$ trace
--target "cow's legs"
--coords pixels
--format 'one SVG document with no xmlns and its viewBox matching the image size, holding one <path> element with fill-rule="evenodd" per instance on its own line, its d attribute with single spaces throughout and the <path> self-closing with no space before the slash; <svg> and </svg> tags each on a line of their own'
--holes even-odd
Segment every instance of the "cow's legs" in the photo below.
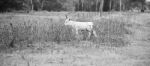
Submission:
<svg viewBox="0 0 150 66">
<path fill-rule="evenodd" d="M 97 37 L 96 31 L 94 29 L 92 32 L 95 37 Z"/>
<path fill-rule="evenodd" d="M 78 29 L 76 29 L 76 35 L 78 35 Z"/>
<path fill-rule="evenodd" d="M 93 31 L 89 31 L 88 38 L 90 38 L 92 33 L 91 32 Z"/>
<path fill-rule="evenodd" d="M 93 30 L 89 31 L 88 39 L 89 38 L 91 38 L 91 35 L 94 35 L 94 37 L 97 37 L 96 31 L 94 30 Z"/>
<path fill-rule="evenodd" d="M 76 35 L 75 36 L 77 40 L 79 40 L 79 36 L 78 29 L 74 29 L 76 30 Z"/>
</svg>

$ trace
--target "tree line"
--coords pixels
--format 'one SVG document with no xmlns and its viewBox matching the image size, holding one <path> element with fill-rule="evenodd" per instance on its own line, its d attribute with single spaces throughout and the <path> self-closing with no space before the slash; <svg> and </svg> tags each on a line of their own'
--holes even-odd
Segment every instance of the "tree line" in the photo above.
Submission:
<svg viewBox="0 0 150 66">
<path fill-rule="evenodd" d="M 145 0 L 0 0 L 0 12 L 15 11 L 21 10 L 24 11 L 39 11 L 43 10 L 52 11 L 100 11 L 98 12 L 105 11 L 123 11 L 130 10 L 134 8 L 145 9 L 146 4 L 147 5 Z"/>
</svg>

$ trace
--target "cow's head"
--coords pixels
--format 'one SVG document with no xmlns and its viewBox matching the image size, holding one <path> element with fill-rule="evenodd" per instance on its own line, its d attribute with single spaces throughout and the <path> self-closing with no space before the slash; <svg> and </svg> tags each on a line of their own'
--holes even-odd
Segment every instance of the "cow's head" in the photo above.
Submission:
<svg viewBox="0 0 150 66">
<path fill-rule="evenodd" d="M 65 25 L 67 25 L 68 21 L 69 23 L 71 19 L 67 17 L 69 16 L 65 15 L 66 16 Z"/>
</svg>

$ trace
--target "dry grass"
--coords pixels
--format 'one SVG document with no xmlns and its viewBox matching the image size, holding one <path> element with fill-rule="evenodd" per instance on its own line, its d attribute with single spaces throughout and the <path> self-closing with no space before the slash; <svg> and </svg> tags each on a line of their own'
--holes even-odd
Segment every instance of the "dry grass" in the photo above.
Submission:
<svg viewBox="0 0 150 66">
<path fill-rule="evenodd" d="M 126 26 L 124 22 L 121 22 L 117 20 L 113 20 L 109 19 L 111 20 L 107 19 L 109 20 L 105 20 L 101 22 L 97 22 L 95 27 L 97 28 L 95 28 L 99 36 L 97 40 L 98 42 L 106 45 L 113 46 L 124 46 L 128 44 L 127 41 L 123 40 L 126 38 L 124 36 L 127 34 L 131 34 L 132 32 L 126 29 L 125 26 Z"/>
<path fill-rule="evenodd" d="M 4 45 L 9 44 L 13 37 L 15 36 L 15 40 L 14 45 L 15 43 L 16 47 L 23 48 L 27 46 L 31 46 L 27 48 L 19 50 L 15 47 L 16 51 L 12 50 L 15 48 L 10 49 L 6 52 L 7 51 L 0 52 L 0 65 L 3 66 L 140 66 L 146 66 L 150 65 L 149 62 L 149 55 L 150 57 L 149 48 L 149 40 L 142 40 L 143 38 L 148 39 L 149 31 L 149 20 L 148 15 L 143 15 L 131 14 L 133 15 L 125 14 L 118 14 L 122 16 L 111 16 L 107 17 L 108 16 L 104 15 L 105 17 L 97 17 L 96 19 L 92 18 L 79 17 L 78 16 L 76 20 L 87 21 L 93 21 L 95 25 L 94 28 L 98 34 L 98 38 L 92 37 L 86 41 L 82 40 L 87 37 L 86 36 L 87 32 L 80 32 L 80 37 L 79 35 L 80 41 L 76 41 L 75 37 L 74 32 L 71 32 L 71 27 L 63 25 L 64 21 L 64 20 L 63 16 L 62 16 L 57 15 L 56 17 L 54 12 L 53 16 L 38 16 L 38 12 L 36 16 L 36 14 L 32 15 L 27 14 L 25 15 L 20 14 L 14 15 L 14 17 L 7 15 L 9 16 L 0 16 L 0 35 L 3 37 L 0 37 L 1 43 L 0 49 Z M 10 26 L 10 22 L 13 23 L 13 30 L 11 30 Z M 130 45 L 126 47 L 125 46 L 129 44 L 129 40 L 134 42 Z M 114 15 L 114 13 L 113 13 L 109 15 Z M 127 35 L 129 39 L 127 41 Z M 31 47 L 32 44 L 33 48 L 29 48 Z"/>
<path fill-rule="evenodd" d="M 10 15 L 3 17 L 1 15 L 0 28 L 0 37 L 1 45 L 5 45 L 8 46 L 10 42 L 11 42 L 13 38 L 15 39 L 14 44 L 19 47 L 22 47 L 31 45 L 35 43 L 43 41 L 46 42 L 56 42 L 60 43 L 64 41 L 72 41 L 76 40 L 74 32 L 71 31 L 71 27 L 63 25 L 65 17 L 61 16 L 64 15 L 66 12 L 62 13 L 59 13 L 55 15 L 52 13 L 54 15 L 47 16 L 29 15 L 30 14 L 24 15 L 20 14 L 16 15 Z M 93 37 L 88 41 L 92 41 L 97 44 L 108 46 L 123 46 L 127 45 L 127 41 L 124 40 L 124 35 L 127 34 L 131 34 L 131 32 L 125 28 L 125 22 L 121 22 L 123 21 L 117 18 L 109 19 L 96 19 L 98 20 L 88 19 L 84 17 L 86 16 L 78 15 L 81 13 L 76 13 L 74 14 L 79 16 L 72 16 L 72 18 L 74 17 L 78 18 L 75 20 L 83 21 L 87 21 L 89 20 L 94 22 L 95 23 L 95 27 L 94 28 L 96 31 L 98 35 L 98 38 Z M 86 38 L 87 34 L 87 32 L 80 32 L 80 35 L 78 39 L 82 40 Z M 11 23 L 13 24 L 13 28 L 10 27 L 9 23 Z M 90 13 L 86 13 L 90 16 L 92 14 Z M 121 18 L 125 18 L 123 17 L 118 17 Z M 96 13 L 92 13 L 95 14 L 96 16 Z M 85 14 L 84 12 L 83 14 Z M 4 13 L 3 15 L 5 15 Z"/>
</svg>

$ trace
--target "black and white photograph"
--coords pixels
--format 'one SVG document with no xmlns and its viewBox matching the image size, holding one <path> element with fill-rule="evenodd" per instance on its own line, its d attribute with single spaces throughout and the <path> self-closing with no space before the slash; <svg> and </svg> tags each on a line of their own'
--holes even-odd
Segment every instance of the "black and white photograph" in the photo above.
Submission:
<svg viewBox="0 0 150 66">
<path fill-rule="evenodd" d="M 0 0 L 0 66 L 150 66 L 150 0 Z"/>
</svg>

